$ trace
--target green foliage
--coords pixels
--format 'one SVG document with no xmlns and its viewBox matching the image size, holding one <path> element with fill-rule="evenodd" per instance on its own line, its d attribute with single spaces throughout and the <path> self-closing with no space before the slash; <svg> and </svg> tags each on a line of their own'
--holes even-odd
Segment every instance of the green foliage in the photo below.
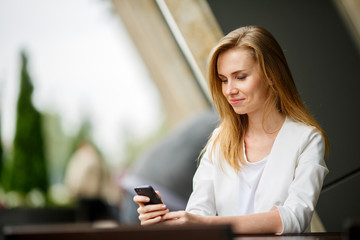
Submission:
<svg viewBox="0 0 360 240">
<path fill-rule="evenodd" d="M 13 148 L 13 157 L 10 169 L 9 190 L 16 191 L 25 194 L 34 189 L 39 189 L 44 192 L 46 192 L 48 188 L 48 180 L 46 162 L 44 150 L 44 142 L 42 132 L 42 120 L 41 115 L 35 108 L 32 103 L 33 86 L 27 68 L 27 59 L 26 54 L 22 51 L 21 58 L 22 61 L 20 91 L 17 106 L 17 114 L 16 129 Z"/>
</svg>

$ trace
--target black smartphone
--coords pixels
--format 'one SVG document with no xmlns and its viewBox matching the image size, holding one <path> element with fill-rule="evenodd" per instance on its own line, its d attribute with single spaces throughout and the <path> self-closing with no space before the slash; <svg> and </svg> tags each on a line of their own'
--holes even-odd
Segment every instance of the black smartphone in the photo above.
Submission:
<svg viewBox="0 0 360 240">
<path fill-rule="evenodd" d="M 148 185 L 144 186 L 139 186 L 134 188 L 135 192 L 139 195 L 146 196 L 150 198 L 150 201 L 146 203 L 144 203 L 144 205 L 153 204 L 162 204 L 162 202 L 160 198 L 156 193 L 152 186 Z"/>
</svg>

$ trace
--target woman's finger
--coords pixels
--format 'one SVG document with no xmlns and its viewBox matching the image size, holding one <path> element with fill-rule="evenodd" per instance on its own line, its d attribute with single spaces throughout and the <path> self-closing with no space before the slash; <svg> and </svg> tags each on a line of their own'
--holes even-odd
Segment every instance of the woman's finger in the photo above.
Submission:
<svg viewBox="0 0 360 240">
<path fill-rule="evenodd" d="M 148 205 L 140 206 L 138 209 L 138 213 L 141 214 L 147 213 L 149 212 L 162 211 L 167 209 L 166 205 L 162 204 L 152 204 Z"/>
<path fill-rule="evenodd" d="M 149 204 L 151 205 L 141 206 L 139 207 L 137 211 L 140 214 L 144 214 L 150 212 L 162 211 L 167 209 L 166 205 L 160 204 Z"/>
<path fill-rule="evenodd" d="M 163 217 L 159 216 L 158 217 L 144 221 L 141 221 L 141 225 L 144 226 L 153 224 L 161 222 L 162 218 Z"/>
<path fill-rule="evenodd" d="M 139 219 L 141 222 L 146 221 L 150 219 L 156 218 L 160 216 L 162 216 L 167 213 L 168 213 L 169 210 L 167 209 L 165 210 L 159 211 L 149 212 L 142 214 L 139 215 Z"/>
<path fill-rule="evenodd" d="M 145 196 L 136 195 L 133 197 L 133 201 L 139 205 L 142 204 L 143 206 L 145 202 L 146 203 L 150 201 L 150 198 Z"/>
<path fill-rule="evenodd" d="M 182 225 L 183 224 L 199 224 L 203 222 L 203 218 L 201 216 L 195 215 L 188 213 L 185 211 L 178 211 L 174 212 L 171 212 L 167 213 L 162 217 L 162 221 L 166 222 L 169 225 L 173 225 L 178 224 Z"/>
<path fill-rule="evenodd" d="M 167 220 L 180 219 L 178 218 L 184 217 L 185 214 L 184 211 L 172 211 L 174 212 L 170 212 L 165 215 L 164 214 L 163 220 Z"/>
</svg>

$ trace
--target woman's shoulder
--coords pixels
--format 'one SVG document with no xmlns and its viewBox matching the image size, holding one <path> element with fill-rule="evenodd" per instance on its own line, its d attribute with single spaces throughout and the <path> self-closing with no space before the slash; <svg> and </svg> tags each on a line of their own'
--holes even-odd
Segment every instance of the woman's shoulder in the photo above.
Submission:
<svg viewBox="0 0 360 240">
<path fill-rule="evenodd" d="M 288 129 L 290 129 L 295 132 L 302 133 L 302 134 L 306 133 L 308 134 L 314 132 L 320 133 L 320 131 L 314 126 L 306 124 L 305 123 L 293 120 L 291 117 L 287 116 L 285 120 L 284 126 Z"/>
<path fill-rule="evenodd" d="M 313 138 L 319 138 L 320 141 L 323 141 L 323 137 L 320 131 L 314 126 L 310 125 L 297 121 L 294 120 L 288 116 L 287 115 L 283 128 L 283 135 L 288 137 L 292 139 L 298 139 L 297 143 L 298 142 L 304 141 L 308 141 Z"/>
<path fill-rule="evenodd" d="M 294 156 L 294 159 L 298 159 L 297 156 L 308 156 L 313 155 L 317 157 L 303 158 L 307 161 L 322 161 L 324 157 L 324 153 L 325 145 L 324 139 L 320 131 L 316 127 L 308 125 L 304 123 L 299 122 L 287 117 L 284 124 L 275 141 L 274 146 L 272 151 L 273 155 L 284 156 Z"/>
<path fill-rule="evenodd" d="M 219 126 L 212 131 L 203 153 L 202 155 L 202 159 L 201 162 L 204 159 L 212 162 L 213 160 L 217 160 L 217 158 L 220 152 L 220 144 L 218 140 L 217 142 L 217 138 L 218 138 L 221 131 L 221 127 Z"/>
<path fill-rule="evenodd" d="M 213 131 L 211 137 L 213 138 L 219 135 L 221 130 L 221 126 L 217 126 Z"/>
<path fill-rule="evenodd" d="M 215 128 L 210 135 L 209 138 L 207 146 L 207 148 L 213 148 L 217 141 L 218 144 L 218 141 L 215 140 L 219 137 L 221 130 L 221 126 L 219 126 Z"/>
</svg>

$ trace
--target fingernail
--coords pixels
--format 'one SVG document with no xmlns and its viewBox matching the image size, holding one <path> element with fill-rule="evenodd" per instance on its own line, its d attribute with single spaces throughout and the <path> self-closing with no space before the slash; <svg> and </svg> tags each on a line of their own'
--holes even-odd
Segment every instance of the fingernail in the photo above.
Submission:
<svg viewBox="0 0 360 240">
<path fill-rule="evenodd" d="M 162 205 L 162 208 L 166 208 L 166 205 Z"/>
</svg>

